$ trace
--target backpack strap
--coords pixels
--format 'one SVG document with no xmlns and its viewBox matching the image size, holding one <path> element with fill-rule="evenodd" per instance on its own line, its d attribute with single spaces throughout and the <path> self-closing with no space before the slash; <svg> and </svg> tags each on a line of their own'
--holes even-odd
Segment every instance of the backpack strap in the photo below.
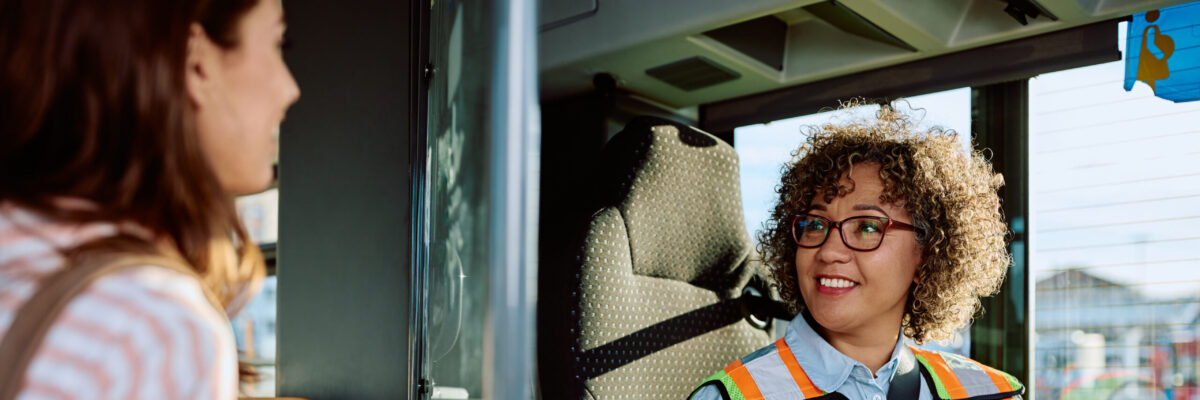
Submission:
<svg viewBox="0 0 1200 400">
<path fill-rule="evenodd" d="M 14 400 L 23 384 L 26 371 L 53 323 L 65 307 L 92 282 L 101 277 L 130 267 L 149 266 L 159 266 L 194 277 L 198 277 L 195 271 L 179 260 L 158 256 L 115 254 L 104 254 L 86 258 L 76 265 L 66 267 L 42 280 L 41 285 L 17 312 L 9 328 L 0 342 L 0 360 L 6 360 L 0 366 L 0 400 Z M 212 294 L 205 289 L 206 297 L 220 313 L 224 313 L 224 309 Z"/>
<path fill-rule="evenodd" d="M 888 400 L 915 399 L 919 398 L 920 390 L 920 368 L 917 367 L 917 362 L 911 348 L 905 345 L 901 347 L 897 365 L 891 380 L 887 396 Z"/>
</svg>

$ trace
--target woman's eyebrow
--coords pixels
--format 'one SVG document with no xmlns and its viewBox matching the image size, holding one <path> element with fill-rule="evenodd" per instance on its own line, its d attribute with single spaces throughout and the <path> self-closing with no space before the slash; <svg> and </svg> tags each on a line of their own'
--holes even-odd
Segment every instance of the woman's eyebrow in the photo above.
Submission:
<svg viewBox="0 0 1200 400">
<path fill-rule="evenodd" d="M 865 204 L 858 204 L 853 206 L 853 210 L 861 211 L 866 210 L 874 210 L 887 215 L 887 213 L 879 207 L 875 205 Z"/>
</svg>

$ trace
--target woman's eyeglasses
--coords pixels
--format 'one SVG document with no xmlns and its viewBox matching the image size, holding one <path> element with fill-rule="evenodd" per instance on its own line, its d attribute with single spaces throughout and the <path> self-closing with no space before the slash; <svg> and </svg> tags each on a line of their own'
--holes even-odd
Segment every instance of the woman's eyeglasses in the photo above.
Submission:
<svg viewBox="0 0 1200 400">
<path fill-rule="evenodd" d="M 794 217 L 792 224 L 792 234 L 795 242 L 799 247 L 808 248 L 816 248 L 822 246 L 828 238 L 830 231 L 835 228 L 839 230 L 842 241 L 847 247 L 857 251 L 873 251 L 880 246 L 888 229 L 895 228 L 917 232 L 915 226 L 885 217 L 867 216 L 859 216 L 847 218 L 839 222 L 820 216 L 808 214 L 802 214 Z"/>
</svg>

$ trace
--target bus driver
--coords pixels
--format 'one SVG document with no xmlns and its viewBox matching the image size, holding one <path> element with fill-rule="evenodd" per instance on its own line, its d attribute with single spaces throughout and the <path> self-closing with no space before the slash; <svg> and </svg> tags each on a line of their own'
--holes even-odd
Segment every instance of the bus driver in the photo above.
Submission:
<svg viewBox="0 0 1200 400">
<path fill-rule="evenodd" d="M 978 152 L 967 154 L 956 133 L 936 128 L 921 133 L 908 116 L 884 106 L 873 120 L 855 120 L 812 127 L 812 136 L 797 150 L 778 187 L 779 200 L 759 239 L 759 251 L 771 271 L 781 295 L 797 315 L 777 342 L 735 361 L 703 383 L 690 399 L 790 399 L 835 398 L 862 399 L 986 399 L 1019 398 L 1025 388 L 1012 376 L 956 354 L 923 350 L 905 345 L 905 336 L 917 343 L 947 339 L 980 309 L 979 297 L 998 291 L 1011 259 L 1006 250 L 1005 231 L 997 190 L 1004 180 Z"/>
</svg>

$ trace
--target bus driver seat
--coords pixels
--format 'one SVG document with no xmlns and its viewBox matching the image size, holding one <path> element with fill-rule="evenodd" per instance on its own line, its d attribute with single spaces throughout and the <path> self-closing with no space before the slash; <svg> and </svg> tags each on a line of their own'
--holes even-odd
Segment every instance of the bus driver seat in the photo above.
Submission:
<svg viewBox="0 0 1200 400">
<path fill-rule="evenodd" d="M 767 323 L 752 323 L 740 299 L 749 282 L 761 274 L 745 227 L 740 196 L 738 157 L 731 146 L 711 135 L 687 126 L 658 118 L 638 117 L 610 141 L 600 157 L 601 180 L 596 194 L 599 202 L 574 265 L 576 271 L 566 307 L 570 312 L 556 335 L 567 335 L 563 370 L 544 374 L 557 366 L 543 364 L 543 387 L 559 386 L 565 382 L 545 380 L 555 373 L 567 375 L 564 397 L 594 400 L 621 399 L 684 399 L 700 382 L 732 361 L 770 343 Z"/>
</svg>

